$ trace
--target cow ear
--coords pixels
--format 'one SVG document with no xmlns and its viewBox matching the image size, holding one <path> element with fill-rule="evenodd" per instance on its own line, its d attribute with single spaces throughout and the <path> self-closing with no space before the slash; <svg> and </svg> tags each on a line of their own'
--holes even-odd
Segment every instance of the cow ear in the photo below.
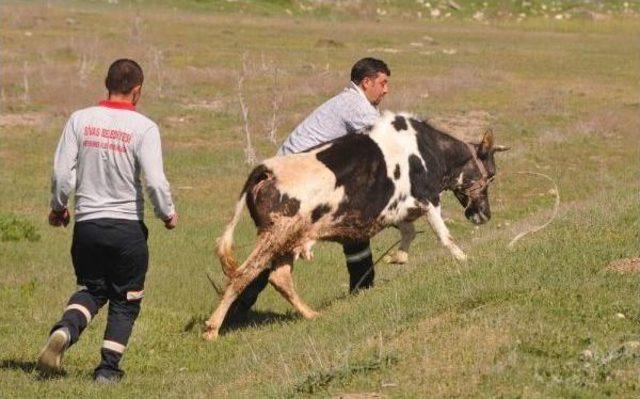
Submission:
<svg viewBox="0 0 640 399">
<path fill-rule="evenodd" d="M 485 156 L 489 154 L 493 148 L 494 142 L 494 137 L 492 129 L 488 128 L 484 133 L 478 149 L 478 154 L 481 156 Z"/>
<path fill-rule="evenodd" d="M 510 147 L 501 145 L 494 145 L 493 150 L 494 152 L 498 152 L 507 151 L 511 149 Z"/>
</svg>

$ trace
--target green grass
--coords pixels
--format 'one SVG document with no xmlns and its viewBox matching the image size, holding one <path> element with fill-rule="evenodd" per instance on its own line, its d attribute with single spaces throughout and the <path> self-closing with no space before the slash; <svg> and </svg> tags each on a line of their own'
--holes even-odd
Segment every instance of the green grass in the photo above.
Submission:
<svg viewBox="0 0 640 399">
<path fill-rule="evenodd" d="M 143 1 L 115 5 L 97 2 L 2 3 L 5 19 L 0 34 L 3 64 L 0 127 L 0 230 L 20 239 L 0 243 L 0 397 L 329 397 L 343 393 L 376 392 L 393 397 L 638 397 L 640 323 L 639 274 L 605 271 L 610 261 L 640 256 L 638 112 L 638 18 L 617 14 L 606 21 L 497 18 L 486 24 L 464 17 L 431 22 L 402 16 L 402 7 L 417 7 L 415 2 L 394 3 L 388 15 L 370 18 L 348 8 L 281 12 L 295 2 L 163 2 L 159 7 Z M 273 67 L 279 68 L 279 141 L 313 108 L 342 88 L 353 60 L 366 55 L 383 57 L 392 68 L 391 92 L 382 106 L 426 116 L 457 116 L 480 110 L 488 112 L 499 143 L 514 148 L 498 157 L 499 176 L 491 190 L 493 219 L 479 229 L 466 222 L 455 199 L 447 193 L 443 208 L 454 236 L 473 259 L 466 266 L 455 263 L 422 221 L 408 266 L 378 265 L 375 289 L 354 297 L 347 296 L 347 275 L 338 245 L 318 243 L 314 262 L 298 262 L 295 275 L 298 292 L 323 315 L 313 322 L 301 320 L 270 287 L 261 296 L 250 324 L 229 330 L 216 342 L 206 344 L 200 337 L 202 325 L 217 302 L 204 272 L 222 278 L 214 252 L 214 243 L 228 219 L 250 166 L 245 165 L 236 78 L 246 52 L 245 94 L 255 146 L 261 158 L 273 155 L 276 147 L 265 138 L 271 116 Z M 109 62 L 123 55 L 141 60 L 146 78 L 141 111 L 160 123 L 167 171 L 181 217 L 178 229 L 169 233 L 148 213 L 151 259 L 143 307 L 123 363 L 128 376 L 118 387 L 94 387 L 90 374 L 97 361 L 106 317 L 101 313 L 65 358 L 66 377 L 42 381 L 33 370 L 35 357 L 75 286 L 69 254 L 72 229 L 51 229 L 46 223 L 52 156 L 67 114 L 102 98 L 103 75 Z M 548 228 L 523 238 L 511 251 L 505 246 L 517 233 L 548 220 L 553 206 L 552 186 L 545 179 L 515 174 L 524 170 L 545 173 L 557 182 L 562 200 L 558 216 Z M 250 251 L 256 232 L 246 215 L 235 233 L 240 259 Z M 379 256 L 399 237 L 396 231 L 385 231 L 373 240 L 374 254 Z M 520 6 L 512 2 L 489 1 L 487 14 Z M 82 56 L 92 61 L 84 85 L 79 79 Z M 315 47 L 321 39 L 337 40 L 343 47 Z M 163 60 L 157 69 L 153 50 L 162 51 Z M 141 32 L 131 31 L 137 14 Z M 30 87 L 25 98 L 25 75 Z M 621 2 L 606 3 L 614 10 Z M 425 34 L 437 40 L 427 44 Z"/>
</svg>

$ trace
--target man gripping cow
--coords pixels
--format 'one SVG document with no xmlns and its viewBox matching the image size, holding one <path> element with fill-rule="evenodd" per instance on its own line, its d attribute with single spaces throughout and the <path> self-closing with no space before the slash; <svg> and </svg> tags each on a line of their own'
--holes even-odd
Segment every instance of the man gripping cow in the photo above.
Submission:
<svg viewBox="0 0 640 399">
<path fill-rule="evenodd" d="M 374 123 L 379 117 L 378 106 L 388 91 L 388 81 L 391 74 L 389 68 L 383 61 L 372 58 L 363 58 L 355 63 L 351 70 L 351 80 L 348 86 L 340 93 L 327 101 L 315 110 L 289 135 L 280 148 L 277 155 L 287 155 L 306 151 L 319 145 L 356 132 Z M 372 287 L 374 280 L 374 268 L 369 241 L 349 243 L 343 246 L 349 277 L 350 292 L 354 294 L 357 290 Z M 268 284 L 270 269 L 265 269 L 242 293 L 233 304 L 228 314 L 230 318 L 235 319 L 243 316 L 255 303 L 259 294 Z"/>
</svg>

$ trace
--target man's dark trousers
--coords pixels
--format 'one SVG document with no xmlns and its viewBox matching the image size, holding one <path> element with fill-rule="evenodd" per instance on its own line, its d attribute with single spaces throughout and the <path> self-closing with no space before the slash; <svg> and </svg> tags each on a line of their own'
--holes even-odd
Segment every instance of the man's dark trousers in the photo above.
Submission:
<svg viewBox="0 0 640 399">
<path fill-rule="evenodd" d="M 350 285 L 350 293 L 354 293 L 361 289 L 366 289 L 373 286 L 374 278 L 374 269 L 372 255 L 369 241 L 344 244 L 343 249 L 347 262 L 347 268 L 349 273 Z M 269 275 L 272 269 L 268 268 L 260 273 L 245 289 L 233 303 L 226 317 L 226 321 L 242 318 L 255 303 L 259 295 L 264 289 L 268 283 Z"/>
<path fill-rule="evenodd" d="M 139 313 L 148 263 L 148 249 L 147 244 L 148 230 L 142 221 L 118 219 L 96 219 L 87 221 L 82 221 L 75 224 L 71 251 L 73 264 L 79 288 L 71 297 L 60 321 L 55 324 L 52 331 L 64 327 L 69 330 L 70 340 L 69 345 L 76 343 L 84 330 L 102 306 L 109 302 L 107 322 L 101 353 L 102 360 L 96 371 L 108 377 L 114 376 L 119 377 L 123 374 L 119 367 L 119 362 L 126 347 L 136 319 Z"/>
</svg>

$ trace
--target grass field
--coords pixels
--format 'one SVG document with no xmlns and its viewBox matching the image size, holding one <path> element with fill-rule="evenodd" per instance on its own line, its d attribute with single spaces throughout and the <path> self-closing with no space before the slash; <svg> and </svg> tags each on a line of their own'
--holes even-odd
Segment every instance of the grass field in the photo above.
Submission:
<svg viewBox="0 0 640 399">
<path fill-rule="evenodd" d="M 368 393 L 372 397 L 640 397 L 640 277 L 637 270 L 609 271 L 609 263 L 640 256 L 640 57 L 640 22 L 637 2 L 606 2 L 613 13 L 544 17 L 540 2 L 532 2 L 538 11 L 518 19 L 519 9 L 508 8 L 512 18 L 500 13 L 501 1 L 490 1 L 484 18 L 473 18 L 472 2 L 460 1 L 465 15 L 437 18 L 416 15 L 421 2 L 378 2 L 384 5 L 334 9 L 325 5 L 306 12 L 293 1 L 255 2 L 32 2 L 2 2 L 0 116 L 0 291 L 0 398 L 67 397 L 335 397 Z M 315 262 L 298 262 L 295 275 L 298 292 L 323 315 L 315 321 L 302 321 L 271 287 L 262 294 L 249 323 L 228 329 L 217 342 L 207 343 L 200 338 L 202 324 L 217 302 L 204 272 L 222 278 L 213 245 L 228 218 L 250 166 L 245 163 L 246 142 L 238 96 L 238 75 L 243 74 L 242 94 L 248 108 L 251 139 L 259 158 L 270 157 L 278 147 L 268 137 L 273 130 L 278 144 L 307 113 L 345 86 L 351 64 L 363 55 L 383 58 L 392 69 L 391 90 L 382 107 L 440 119 L 467 135 L 492 125 L 499 143 L 514 148 L 497 159 L 499 175 L 491 191 L 493 220 L 478 229 L 470 225 L 450 193 L 443 199 L 449 229 L 473 260 L 463 266 L 454 262 L 429 231 L 417 237 L 407 266 L 377 265 L 375 288 L 354 297 L 346 295 L 348 277 L 339 245 L 317 244 Z M 69 254 L 72 229 L 50 229 L 46 223 L 53 152 L 68 113 L 104 98 L 102 84 L 108 63 L 124 56 L 139 59 L 147 75 L 140 110 L 161 125 L 166 170 L 181 217 L 178 229 L 168 232 L 148 213 L 151 259 L 144 304 L 123 362 L 128 377 L 116 387 L 97 387 L 91 381 L 105 324 L 105 314 L 99 315 L 77 345 L 65 354 L 66 377 L 42 381 L 34 370 L 35 357 L 75 286 Z M 561 200 L 558 216 L 546 229 L 523 238 L 509 251 L 506 244 L 520 232 L 545 222 L 552 214 L 555 196 L 551 182 L 523 171 L 546 174 L 557 183 Z M 247 255 L 255 235 L 247 215 L 235 233 L 240 259 Z M 374 256 L 381 255 L 399 236 L 387 230 L 373 240 Z"/>
</svg>

